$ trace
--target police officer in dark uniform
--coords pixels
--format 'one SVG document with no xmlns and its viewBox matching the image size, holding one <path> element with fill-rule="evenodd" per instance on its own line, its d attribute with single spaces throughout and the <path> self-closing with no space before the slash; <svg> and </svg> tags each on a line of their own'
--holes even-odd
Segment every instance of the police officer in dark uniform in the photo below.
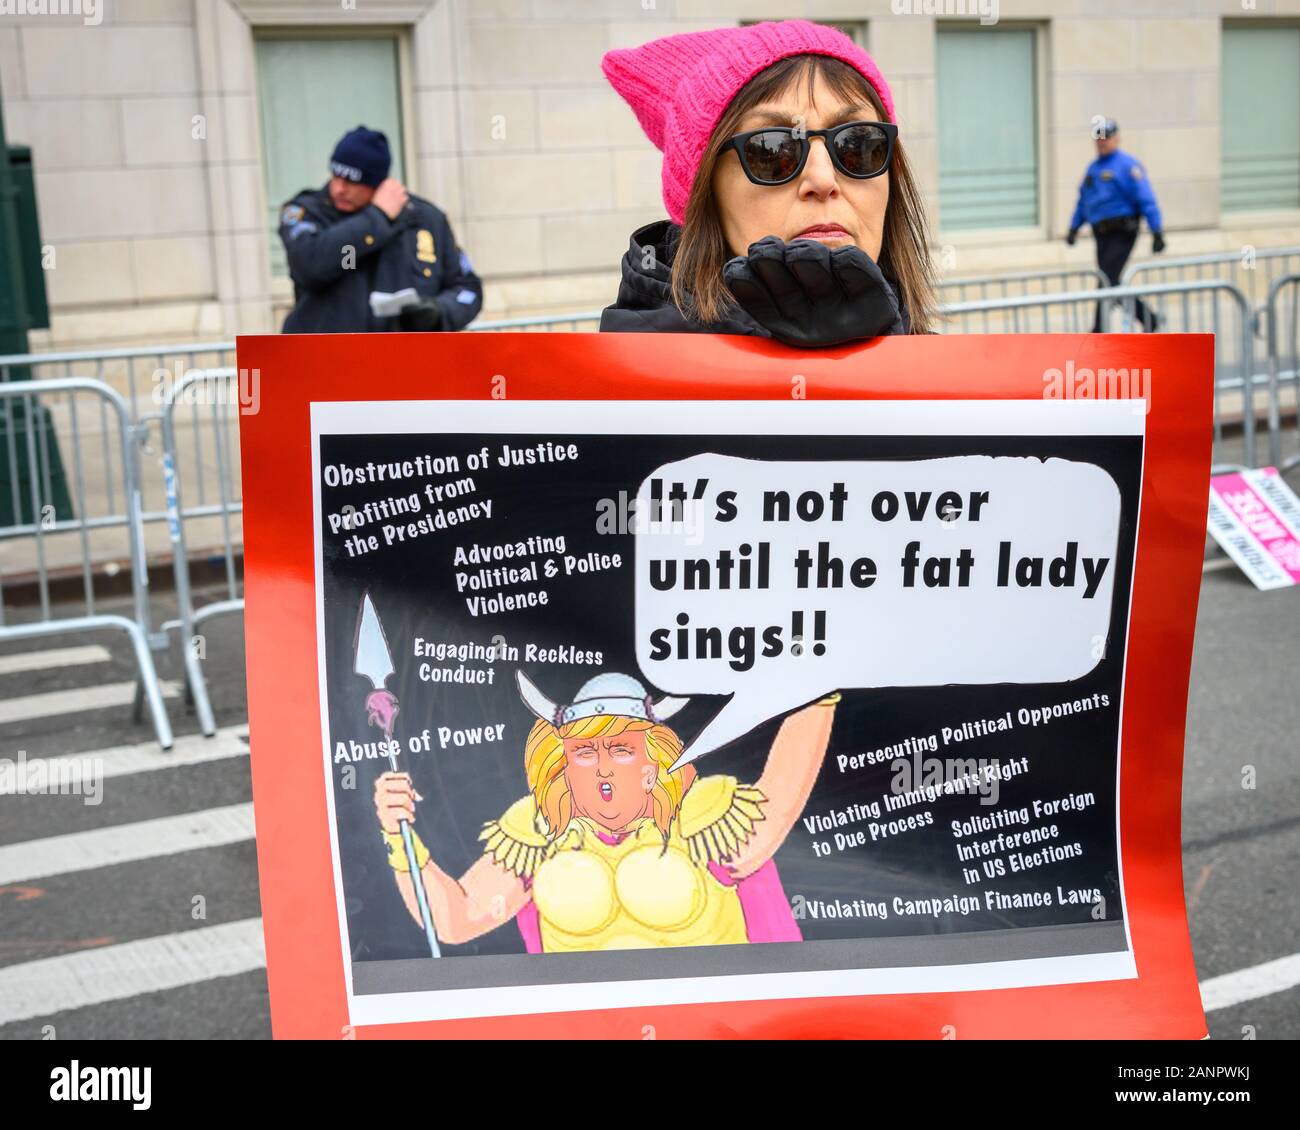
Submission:
<svg viewBox="0 0 1300 1130">
<path fill-rule="evenodd" d="M 1080 188 L 1079 197 L 1066 240 L 1072 246 L 1083 223 L 1091 224 L 1096 242 L 1098 265 L 1112 286 L 1118 285 L 1122 272 L 1135 244 L 1144 215 L 1153 234 L 1152 252 L 1159 254 L 1165 249 L 1161 215 L 1151 183 L 1142 164 L 1119 148 L 1118 124 L 1107 118 L 1096 141 L 1098 158 L 1089 165 Z M 1157 331 L 1162 319 L 1139 299 L 1135 307 L 1137 317 L 1149 333 Z M 1102 309 L 1099 303 L 1093 333 L 1102 329 Z"/>
<path fill-rule="evenodd" d="M 446 215 L 429 201 L 408 194 L 402 183 L 388 176 L 392 158 L 385 134 L 361 126 L 341 138 L 331 160 L 332 178 L 325 187 L 301 192 L 282 209 L 280 230 L 295 290 L 295 305 L 283 324 L 285 333 L 320 333 L 461 330 L 473 320 L 482 307 L 482 285 L 464 252 L 458 248 Z M 406 290 L 416 292 L 403 298 L 384 298 Z"/>
</svg>

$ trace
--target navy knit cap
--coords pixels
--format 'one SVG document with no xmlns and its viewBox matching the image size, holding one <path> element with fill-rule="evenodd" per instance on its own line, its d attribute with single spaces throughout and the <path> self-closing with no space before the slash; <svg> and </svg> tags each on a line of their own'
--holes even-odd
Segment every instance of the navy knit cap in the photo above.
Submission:
<svg viewBox="0 0 1300 1130">
<path fill-rule="evenodd" d="M 376 187 L 387 178 L 391 165 L 391 155 L 386 134 L 360 126 L 345 135 L 338 143 L 331 158 L 331 169 L 334 175 L 351 182 Z"/>
</svg>

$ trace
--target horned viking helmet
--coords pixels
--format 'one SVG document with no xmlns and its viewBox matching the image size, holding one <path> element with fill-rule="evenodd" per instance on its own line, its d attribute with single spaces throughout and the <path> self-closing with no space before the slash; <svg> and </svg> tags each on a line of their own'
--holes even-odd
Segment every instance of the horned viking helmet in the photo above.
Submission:
<svg viewBox="0 0 1300 1130">
<path fill-rule="evenodd" d="M 655 703 L 641 682 L 630 676 L 617 673 L 603 673 L 587 681 L 578 691 L 572 703 L 560 704 L 549 699 L 520 669 L 516 673 L 521 698 L 525 705 L 540 719 L 558 727 L 579 719 L 604 715 L 630 717 L 660 723 L 674 715 L 688 703 L 689 699 L 667 696 Z"/>
</svg>

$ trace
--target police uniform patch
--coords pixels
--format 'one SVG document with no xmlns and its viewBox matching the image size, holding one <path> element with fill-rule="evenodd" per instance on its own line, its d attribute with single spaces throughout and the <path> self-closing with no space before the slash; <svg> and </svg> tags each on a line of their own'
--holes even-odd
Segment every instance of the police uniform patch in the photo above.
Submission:
<svg viewBox="0 0 1300 1130">
<path fill-rule="evenodd" d="M 433 263 L 437 262 L 433 235 L 431 231 L 424 229 L 417 231 L 417 259 L 422 262 Z"/>
<path fill-rule="evenodd" d="M 293 225 L 302 220 L 305 214 L 303 207 L 291 204 L 285 207 L 282 212 L 281 219 L 282 225 Z"/>
<path fill-rule="evenodd" d="M 459 261 L 462 273 L 468 274 L 472 274 L 473 272 L 470 262 L 465 252 L 462 250 L 459 255 Z"/>
<path fill-rule="evenodd" d="M 1136 179 L 1142 179 L 1143 175 L 1144 175 L 1141 167 L 1135 164 L 1136 165 L 1131 166 L 1131 175 Z"/>
</svg>

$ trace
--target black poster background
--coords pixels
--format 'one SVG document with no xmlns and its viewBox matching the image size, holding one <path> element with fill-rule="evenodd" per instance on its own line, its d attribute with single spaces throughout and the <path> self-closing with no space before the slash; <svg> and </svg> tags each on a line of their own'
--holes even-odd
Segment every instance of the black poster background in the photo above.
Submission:
<svg viewBox="0 0 1300 1130">
<path fill-rule="evenodd" d="M 1115 795 L 1122 672 L 1141 470 L 1142 439 L 1130 436 L 907 436 L 456 435 L 322 435 L 320 466 L 455 455 L 462 461 L 460 474 L 336 488 L 321 485 L 326 670 L 331 744 L 379 740 L 363 708 L 370 682 L 353 672 L 353 640 L 363 594 L 369 590 L 391 647 L 395 672 L 386 684 L 402 704 L 394 736 L 404 744 L 398 768 L 411 773 L 421 797 L 415 828 L 442 869 L 458 877 L 479 857 L 481 827 L 526 793 L 523 741 L 533 719 L 514 690 L 518 665 L 551 697 L 563 702 L 601 669 L 643 677 L 634 658 L 634 535 L 596 532 L 598 499 L 635 499 L 641 481 L 660 465 L 704 452 L 768 460 L 910 460 L 967 455 L 1056 457 L 1099 464 L 1121 490 L 1121 516 L 1109 637 L 1104 657 L 1089 675 L 1071 683 L 844 689 L 826 758 L 804 813 L 878 799 L 890 791 L 890 763 L 840 773 L 834 755 L 864 752 L 971 720 L 1105 694 L 1111 705 L 937 749 L 930 757 L 1029 759 L 1029 773 L 1001 783 L 998 808 L 1092 791 L 1097 805 L 1051 818 L 1062 830 L 1055 844 L 1081 843 L 1082 857 L 971 885 L 964 883 L 948 821 L 992 812 L 975 793 L 941 798 L 932 805 L 934 825 L 817 858 L 804 822 L 798 820 L 775 859 L 787 897 L 817 900 L 920 898 L 1055 889 L 1056 884 L 1101 890 L 1108 921 L 1122 918 L 1116 845 Z M 424 935 L 399 898 L 374 809 L 374 780 L 389 767 L 385 758 L 356 761 L 355 789 L 341 789 L 343 764 L 332 765 L 346 914 L 354 961 L 427 957 Z M 455 547 L 525 540 L 533 536 L 565 536 L 567 554 L 621 553 L 622 569 L 542 581 L 549 605 L 491 616 L 472 617 L 453 583 Z M 445 506 L 492 498 L 493 516 L 351 558 L 343 547 L 349 533 L 330 533 L 327 514 L 469 474 L 477 491 Z M 421 682 L 413 641 L 490 644 L 499 635 L 512 645 L 570 646 L 603 653 L 603 667 L 498 662 L 492 687 Z M 1055 906 L 929 918 L 802 918 L 804 939 L 906 936 L 1092 921 L 1090 906 Z M 781 717 L 697 762 L 697 770 L 756 781 Z M 506 725 L 501 743 L 409 755 L 404 742 L 424 729 L 473 727 L 502 722 Z M 578 444 L 578 460 L 505 470 L 494 461 L 504 442 L 520 449 L 544 441 Z M 444 955 L 524 953 L 518 927 L 509 921 L 468 945 L 443 947 Z M 726 699 L 701 695 L 673 719 L 673 727 L 688 744 Z M 493 452 L 492 468 L 466 472 L 465 456 L 485 446 Z M 773 601 L 773 623 L 789 615 L 786 601 Z M 377 533 L 380 521 L 356 532 Z"/>
</svg>

